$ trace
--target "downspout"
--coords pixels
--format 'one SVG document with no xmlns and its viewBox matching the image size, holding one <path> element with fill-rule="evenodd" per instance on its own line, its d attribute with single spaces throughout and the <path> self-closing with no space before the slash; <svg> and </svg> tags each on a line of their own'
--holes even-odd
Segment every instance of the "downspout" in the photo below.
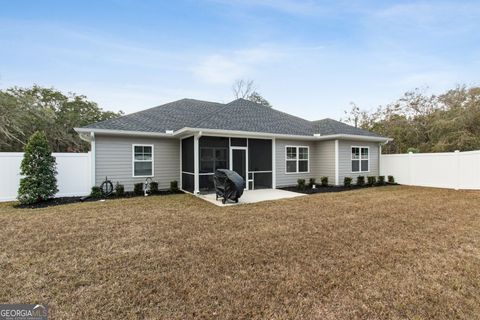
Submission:
<svg viewBox="0 0 480 320">
<path fill-rule="evenodd" d="M 335 140 L 335 185 L 337 186 L 340 184 L 339 179 L 339 140 Z"/>
<path fill-rule="evenodd" d="M 90 160 L 91 174 L 91 185 L 92 187 L 96 185 L 96 145 L 95 136 L 94 132 L 91 132 L 91 156 Z"/>
</svg>

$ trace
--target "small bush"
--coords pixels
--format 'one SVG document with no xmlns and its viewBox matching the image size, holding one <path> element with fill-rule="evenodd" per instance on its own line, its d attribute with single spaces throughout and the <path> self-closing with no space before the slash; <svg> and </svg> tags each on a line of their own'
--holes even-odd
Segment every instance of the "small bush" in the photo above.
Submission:
<svg viewBox="0 0 480 320">
<path fill-rule="evenodd" d="M 178 187 L 178 183 L 175 179 L 174 181 L 171 181 L 170 184 L 170 190 L 173 192 L 177 192 L 179 190 Z"/>
<path fill-rule="evenodd" d="M 363 176 L 358 176 L 357 178 L 356 185 L 359 186 L 364 186 L 365 184 L 365 177 Z"/>
<path fill-rule="evenodd" d="M 102 193 L 101 188 L 97 186 L 93 186 L 91 189 L 90 197 L 96 199 L 100 198 L 102 197 Z"/>
<path fill-rule="evenodd" d="M 375 185 L 377 180 L 375 176 L 368 176 L 367 178 L 367 182 L 369 186 L 371 186 Z"/>
<path fill-rule="evenodd" d="M 320 177 L 320 182 L 323 188 L 324 187 L 328 187 L 328 177 Z"/>
<path fill-rule="evenodd" d="M 385 185 L 385 176 L 379 176 L 378 178 L 378 182 L 377 184 L 381 186 Z"/>
<path fill-rule="evenodd" d="M 158 182 L 151 181 L 149 187 L 150 185 L 149 192 L 150 190 L 150 194 L 155 194 L 159 192 L 158 186 Z"/>
<path fill-rule="evenodd" d="M 118 181 L 115 186 L 115 190 L 116 196 L 121 197 L 123 197 L 125 194 L 124 185 L 119 183 Z"/>
<path fill-rule="evenodd" d="M 344 186 L 347 187 L 351 187 L 352 178 L 350 177 L 344 177 Z"/>
<path fill-rule="evenodd" d="M 144 194 L 143 189 L 143 183 L 137 183 L 135 184 L 134 185 L 134 189 L 133 191 L 135 195 L 142 195 Z"/>
<path fill-rule="evenodd" d="M 388 178 L 388 183 L 394 184 L 395 182 L 395 180 L 393 176 L 389 175 Z"/>
<path fill-rule="evenodd" d="M 316 179 L 314 178 L 310 178 L 309 181 L 308 188 L 312 189 L 315 184 L 316 186 Z"/>
<path fill-rule="evenodd" d="M 305 181 L 305 179 L 298 179 L 297 182 L 297 188 L 300 190 L 305 190 L 306 186 Z"/>
</svg>

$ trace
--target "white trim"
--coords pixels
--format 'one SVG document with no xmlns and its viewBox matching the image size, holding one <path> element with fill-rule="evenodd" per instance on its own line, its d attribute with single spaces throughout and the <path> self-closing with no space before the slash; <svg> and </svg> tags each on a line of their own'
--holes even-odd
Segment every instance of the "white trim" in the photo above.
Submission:
<svg viewBox="0 0 480 320">
<path fill-rule="evenodd" d="M 309 174 L 310 172 L 310 150 L 309 146 L 305 145 L 286 145 L 285 148 L 285 174 Z M 287 172 L 287 161 L 296 161 L 296 171 L 294 172 Z M 287 156 L 287 149 L 289 148 L 296 148 L 296 159 L 288 159 Z M 307 159 L 299 159 L 299 148 L 307 148 L 308 152 L 308 157 Z M 302 172 L 299 171 L 299 161 L 304 161 L 306 160 L 307 161 L 308 167 L 308 171 Z"/>
<path fill-rule="evenodd" d="M 197 128 L 185 127 L 176 131 L 171 134 L 155 132 L 147 132 L 123 130 L 100 129 L 92 128 L 74 128 L 75 131 L 79 133 L 90 132 L 114 135 L 126 135 L 152 137 L 176 138 L 180 138 L 181 135 L 196 133 L 200 131 L 212 136 L 247 137 L 259 137 L 265 139 L 276 137 L 281 138 L 285 138 L 297 140 L 327 140 L 338 139 L 363 141 L 384 142 L 392 141 L 392 138 L 368 136 L 345 134 L 339 134 L 319 136 L 313 135 L 300 135 L 280 134 L 260 132 L 253 132 L 234 130 L 223 130 L 217 129 Z"/>
<path fill-rule="evenodd" d="M 199 187 L 199 140 L 201 133 L 199 133 L 194 135 L 194 194 L 198 194 L 200 192 Z"/>
<path fill-rule="evenodd" d="M 154 177 L 154 168 L 155 170 L 154 163 L 154 145 L 152 144 L 132 144 L 132 177 L 135 178 L 141 178 Z M 152 149 L 152 159 L 150 160 L 135 160 L 135 148 L 136 146 L 145 147 L 151 147 Z M 135 175 L 135 162 L 151 162 L 152 166 L 151 175 L 143 175 L 139 176 Z"/>
<path fill-rule="evenodd" d="M 275 189 L 276 189 L 276 138 L 272 138 L 272 188 Z"/>
<path fill-rule="evenodd" d="M 91 164 L 90 162 L 91 168 L 91 185 L 92 187 L 96 185 L 96 148 L 95 133 L 93 132 L 90 133 L 91 138 L 90 143 L 91 141 Z"/>
<path fill-rule="evenodd" d="M 249 177 L 248 158 L 248 139 L 247 142 L 247 147 L 234 146 L 230 146 L 229 155 L 229 167 L 233 172 L 233 151 L 236 150 L 244 150 L 245 152 L 245 178 L 246 183 L 245 184 L 245 190 L 249 190 L 248 181 L 249 181 Z"/>
<path fill-rule="evenodd" d="M 182 147 L 183 139 L 179 139 L 179 173 L 180 173 L 179 180 L 179 189 L 182 190 L 183 184 L 183 183 L 182 164 Z"/>
<path fill-rule="evenodd" d="M 139 136 L 152 137 L 158 137 L 173 138 L 175 134 L 176 133 L 172 134 L 153 132 L 132 131 L 128 130 L 118 130 L 104 129 L 82 128 L 74 128 L 74 130 L 78 133 L 91 132 L 100 134 L 119 135 Z"/>
<path fill-rule="evenodd" d="M 335 185 L 339 185 L 340 184 L 339 179 L 339 140 L 335 140 Z"/>
<path fill-rule="evenodd" d="M 370 171 L 370 147 L 368 146 L 359 146 L 354 145 L 350 146 L 350 156 L 351 154 L 350 169 L 352 174 L 363 173 L 369 173 Z M 353 159 L 351 149 L 354 148 L 359 148 L 359 159 Z M 352 161 L 356 160 L 354 161 L 358 160 L 359 162 L 359 170 L 361 171 L 353 171 L 352 168 Z M 366 171 L 362 171 L 361 165 L 361 161 L 364 160 L 368 160 L 368 170 Z M 368 150 L 368 158 L 366 159 L 362 159 L 362 148 Z"/>
</svg>

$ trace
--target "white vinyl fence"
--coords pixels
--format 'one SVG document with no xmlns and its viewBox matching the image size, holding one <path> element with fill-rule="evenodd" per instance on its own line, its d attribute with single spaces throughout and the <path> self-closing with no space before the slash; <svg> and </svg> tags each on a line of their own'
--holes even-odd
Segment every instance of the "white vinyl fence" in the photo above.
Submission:
<svg viewBox="0 0 480 320">
<path fill-rule="evenodd" d="M 417 153 L 385 155 L 381 155 L 380 164 L 380 171 L 381 175 L 393 175 L 397 183 L 408 185 L 460 189 L 480 189 L 480 151 L 460 152 L 459 151 L 447 153 Z"/>
<path fill-rule="evenodd" d="M 57 165 L 57 183 L 59 191 L 56 196 L 60 197 L 67 196 L 78 196 L 89 195 L 91 188 L 91 157 L 90 153 L 53 153 L 56 159 Z M 20 178 L 20 164 L 23 158 L 23 153 L 18 153 L 2 152 L 0 155 L 0 201 L 11 201 L 16 199 Z"/>
</svg>

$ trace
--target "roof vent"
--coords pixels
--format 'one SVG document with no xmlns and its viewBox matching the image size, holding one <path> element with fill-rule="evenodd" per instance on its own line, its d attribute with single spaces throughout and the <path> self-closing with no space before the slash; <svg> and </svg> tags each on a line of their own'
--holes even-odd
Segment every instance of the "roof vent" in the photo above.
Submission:
<svg viewBox="0 0 480 320">
<path fill-rule="evenodd" d="M 173 136 L 174 131 L 172 130 L 166 130 L 166 132 L 165 130 L 166 134 L 172 134 Z"/>
<path fill-rule="evenodd" d="M 319 133 L 314 133 L 314 137 L 319 137 L 322 135 Z"/>
</svg>

